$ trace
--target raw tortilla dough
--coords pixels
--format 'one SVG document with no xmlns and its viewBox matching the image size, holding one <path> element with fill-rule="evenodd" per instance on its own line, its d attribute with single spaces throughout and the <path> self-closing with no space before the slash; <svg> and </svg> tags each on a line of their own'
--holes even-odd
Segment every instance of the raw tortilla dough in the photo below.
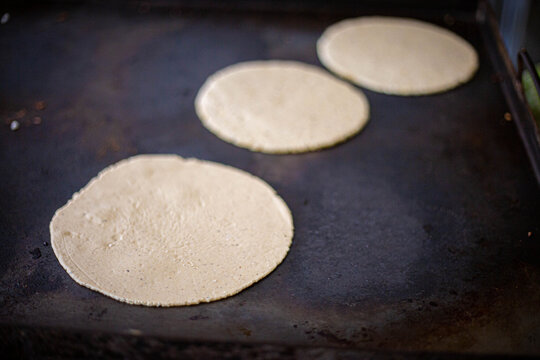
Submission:
<svg viewBox="0 0 540 360">
<path fill-rule="evenodd" d="M 252 150 L 270 153 L 294 153 L 320 149 L 334 145 L 354 135 L 363 128 L 369 118 L 369 104 L 361 91 L 343 81 L 335 78 L 325 71 L 314 66 L 292 61 L 255 61 L 236 64 L 217 72 L 208 79 L 199 91 L 195 103 L 196 111 L 206 128 L 224 140 Z"/>
<path fill-rule="evenodd" d="M 421 21 L 410 19 L 386 17 L 363 17 L 342 21 L 330 26 L 317 42 L 317 51 L 320 61 L 329 69 L 339 75 L 373 91 L 399 95 L 418 95 L 435 93 L 448 90 L 468 81 L 478 69 L 478 58 L 475 49 L 466 41 L 457 35 L 443 28 Z"/>
<path fill-rule="evenodd" d="M 288 252 L 293 234 L 292 216 L 287 206 L 269 185 L 260 179 L 238 169 L 210 162 L 183 158 L 172 155 L 143 155 L 124 160 L 103 170 L 54 215 L 50 225 L 51 241 L 55 254 L 64 268 L 77 283 L 124 302 L 153 306 L 189 305 L 221 299 L 235 294 L 266 276 L 282 261 Z"/>
</svg>

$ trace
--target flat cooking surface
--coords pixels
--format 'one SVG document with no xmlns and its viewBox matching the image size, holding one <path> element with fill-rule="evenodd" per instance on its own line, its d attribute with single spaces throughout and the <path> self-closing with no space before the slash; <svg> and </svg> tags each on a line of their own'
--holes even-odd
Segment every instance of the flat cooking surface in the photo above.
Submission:
<svg viewBox="0 0 540 360">
<path fill-rule="evenodd" d="M 513 123 L 504 121 L 503 114 L 508 111 L 476 25 L 470 18 L 445 26 L 468 39 L 480 53 L 480 70 L 470 83 L 444 94 L 414 98 L 387 96 L 365 91 L 371 105 L 371 121 L 362 133 L 338 147 L 314 153 L 276 156 L 254 153 L 223 142 L 202 127 L 192 107 L 197 90 L 211 73 L 235 62 L 259 59 L 293 59 L 319 65 L 314 44 L 324 28 L 343 16 L 235 12 L 153 11 L 141 14 L 136 11 L 79 7 L 66 11 L 18 11 L 0 30 L 0 139 L 1 143 L 0 230 L 0 323 L 168 337 L 179 339 L 260 342 L 294 345 L 331 345 L 368 348 L 526 353 L 540 353 L 540 195 Z M 230 299 L 197 306 L 162 309 L 126 305 L 77 285 L 59 265 L 49 244 L 48 224 L 54 212 L 103 168 L 123 158 L 142 153 L 171 153 L 225 163 L 250 172 L 269 182 L 289 205 L 297 228 L 290 253 L 281 266 L 264 280 Z M 27 110 L 20 129 L 13 133 L 5 122 L 21 109 Z M 442 25 L 443 12 L 423 16 Z M 46 110 L 34 110 L 35 101 L 45 100 Z M 30 124 L 37 114 L 43 118 L 41 125 Z"/>
</svg>

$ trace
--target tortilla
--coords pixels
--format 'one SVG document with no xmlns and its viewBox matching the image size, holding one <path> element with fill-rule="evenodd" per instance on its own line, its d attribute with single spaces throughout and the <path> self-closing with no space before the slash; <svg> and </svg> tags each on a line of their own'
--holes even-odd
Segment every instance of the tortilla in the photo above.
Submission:
<svg viewBox="0 0 540 360">
<path fill-rule="evenodd" d="M 235 145 L 257 151 L 269 153 L 294 153 L 310 151 L 332 146 L 345 140 L 360 131 L 369 119 L 369 104 L 361 91 L 331 75 L 318 67 L 293 61 L 255 61 L 236 64 L 219 71 L 207 79 L 198 94 L 195 103 L 196 111 L 204 126 L 218 137 Z"/>
<path fill-rule="evenodd" d="M 362 17 L 341 21 L 329 27 L 317 41 L 317 51 L 320 61 L 329 69 L 340 76 L 368 89 L 379 92 L 398 95 L 419 95 L 437 93 L 451 89 L 470 80 L 478 68 L 478 57 L 474 48 L 466 41 L 454 33 L 435 25 L 412 19 L 385 17 Z"/>
<path fill-rule="evenodd" d="M 193 159 L 186 159 L 173 155 L 144 155 L 126 159 L 103 170 L 54 215 L 50 225 L 52 247 L 60 263 L 73 279 L 80 284 L 123 302 L 152 306 L 189 305 L 221 299 L 235 294 L 268 275 L 285 257 L 290 247 L 293 234 L 292 216 L 285 203 L 266 182 L 245 172 L 225 165 Z"/>
</svg>

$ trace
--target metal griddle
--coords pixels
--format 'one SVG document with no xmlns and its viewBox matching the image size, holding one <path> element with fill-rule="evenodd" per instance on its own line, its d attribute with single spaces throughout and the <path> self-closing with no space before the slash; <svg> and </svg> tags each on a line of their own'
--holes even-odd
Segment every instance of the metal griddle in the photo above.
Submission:
<svg viewBox="0 0 540 360">
<path fill-rule="evenodd" d="M 508 108 L 500 86 L 509 75 L 496 70 L 489 55 L 498 51 L 490 29 L 476 19 L 474 10 L 451 11 L 439 6 L 422 12 L 418 8 L 364 9 L 343 12 L 263 11 L 166 7 L 73 5 L 67 8 L 12 10 L 10 22 L 0 27 L 0 113 L 2 121 L 13 118 L 20 108 L 28 110 L 15 133 L 4 122 L 0 130 L 1 168 L 0 205 L 0 334 L 2 346 L 27 356 L 50 354 L 81 357 L 91 354 L 115 356 L 129 350 L 134 355 L 152 351 L 188 356 L 277 354 L 282 357 L 310 354 L 358 354 L 382 356 L 390 351 L 526 354 L 540 355 L 540 192 L 514 124 L 503 117 Z M 295 236 L 289 255 L 271 275 L 239 294 L 225 300 L 190 307 L 152 308 L 124 304 L 77 285 L 60 266 L 50 246 L 48 225 L 54 212 L 103 168 L 126 157 L 145 153 L 171 153 L 219 162 L 248 171 L 270 183 L 289 205 L 295 219 Z M 469 40 L 479 52 L 480 68 L 472 81 L 447 93 L 418 97 L 395 97 L 364 90 L 371 105 L 371 121 L 359 135 L 332 149 L 297 155 L 270 155 L 251 152 L 220 140 L 201 125 L 192 105 L 198 88 L 211 73 L 235 62 L 259 59 L 291 59 L 319 65 L 314 45 L 324 28 L 342 18 L 367 14 L 384 14 L 415 17 L 444 26 Z M 38 100 L 47 102 L 44 110 L 33 109 Z M 31 124 L 35 115 L 43 118 L 40 125 Z"/>
</svg>

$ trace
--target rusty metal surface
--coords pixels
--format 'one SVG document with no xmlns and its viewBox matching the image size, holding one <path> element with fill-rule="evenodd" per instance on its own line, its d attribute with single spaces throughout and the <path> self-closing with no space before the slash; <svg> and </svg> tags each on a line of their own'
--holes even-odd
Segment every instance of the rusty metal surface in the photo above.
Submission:
<svg viewBox="0 0 540 360">
<path fill-rule="evenodd" d="M 371 121 L 361 134 L 335 148 L 309 154 L 276 156 L 254 153 L 223 142 L 203 128 L 193 110 L 194 95 L 207 76 L 223 67 L 239 61 L 259 59 L 294 59 L 318 65 L 314 43 L 323 30 L 340 16 L 213 11 L 137 11 L 77 6 L 66 11 L 15 11 L 7 24 L 0 26 L 0 173 L 2 181 L 0 188 L 0 323 L 6 326 L 29 326 L 68 332 L 81 330 L 186 341 L 210 341 L 275 344 L 282 346 L 332 346 L 367 349 L 525 354 L 540 354 L 540 193 L 513 123 L 503 120 L 507 108 L 477 26 L 469 17 L 443 23 L 444 12 L 430 14 L 426 19 L 443 25 L 468 39 L 480 53 L 480 70 L 470 83 L 443 94 L 412 98 L 388 96 L 366 91 L 372 110 Z M 75 284 L 58 263 L 50 247 L 48 225 L 53 213 L 103 168 L 123 158 L 140 153 L 171 153 L 225 163 L 248 171 L 268 181 L 291 207 L 296 227 L 292 249 L 283 263 L 270 276 L 232 298 L 204 305 L 164 309 L 126 305 Z M 11 132 L 8 122 L 19 115 L 21 128 Z M 36 110 L 36 101 L 45 101 L 46 109 Z"/>
</svg>

